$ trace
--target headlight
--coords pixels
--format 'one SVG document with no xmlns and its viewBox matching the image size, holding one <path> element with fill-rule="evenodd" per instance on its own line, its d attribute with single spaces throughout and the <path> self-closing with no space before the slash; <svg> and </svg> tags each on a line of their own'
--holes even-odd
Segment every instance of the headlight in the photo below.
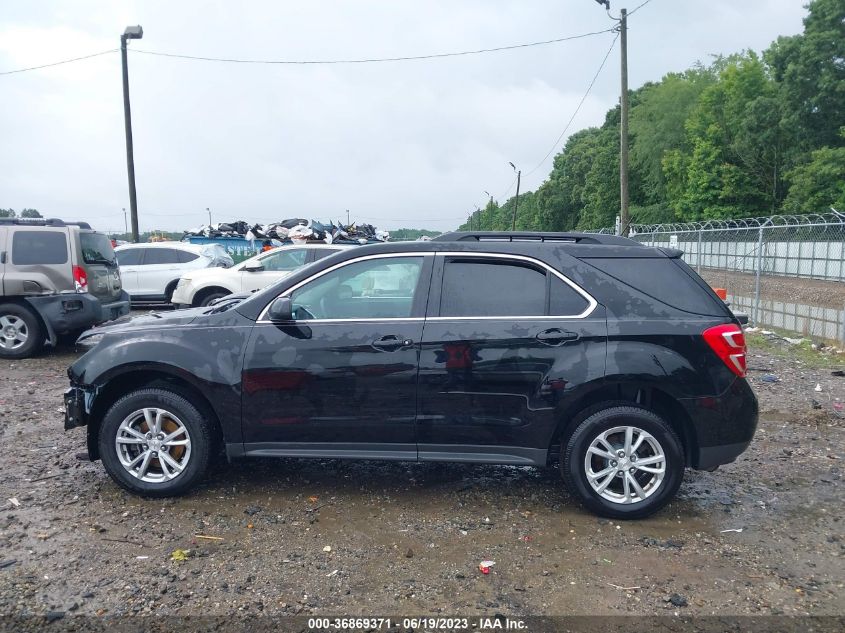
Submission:
<svg viewBox="0 0 845 633">
<path fill-rule="evenodd" d="M 76 343 L 78 346 L 89 349 L 93 348 L 101 342 L 106 333 L 104 332 L 92 332 L 91 334 L 83 333 L 79 338 Z"/>
</svg>

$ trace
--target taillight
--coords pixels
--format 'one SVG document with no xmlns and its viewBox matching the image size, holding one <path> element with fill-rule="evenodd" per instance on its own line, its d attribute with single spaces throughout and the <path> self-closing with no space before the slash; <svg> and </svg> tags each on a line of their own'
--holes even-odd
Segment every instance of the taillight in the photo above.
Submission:
<svg viewBox="0 0 845 633">
<path fill-rule="evenodd" d="M 703 332 L 703 338 L 730 370 L 738 376 L 742 377 L 746 376 L 746 344 L 743 331 L 740 327 L 734 324 L 725 324 L 709 328 Z"/>
<path fill-rule="evenodd" d="M 73 266 L 72 270 L 75 288 L 78 293 L 83 293 L 88 291 L 88 281 L 86 272 L 81 266 Z"/>
</svg>

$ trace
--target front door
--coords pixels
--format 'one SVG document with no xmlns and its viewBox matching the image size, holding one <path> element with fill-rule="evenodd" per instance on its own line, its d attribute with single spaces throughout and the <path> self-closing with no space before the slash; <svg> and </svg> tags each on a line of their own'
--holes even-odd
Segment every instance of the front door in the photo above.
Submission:
<svg viewBox="0 0 845 633">
<path fill-rule="evenodd" d="M 420 460 L 454 460 L 522 464 L 545 464 L 548 446 L 566 404 L 580 386 L 604 376 L 607 332 L 604 310 L 588 295 L 539 262 L 515 255 L 439 255 L 434 272 L 435 286 L 429 306 L 421 350 L 418 401 L 418 447 Z"/>
<path fill-rule="evenodd" d="M 431 272 L 432 256 L 369 256 L 330 267 L 284 293 L 292 299 L 294 321 L 279 323 L 259 320 L 247 346 L 243 374 L 243 432 L 246 454 L 263 455 L 376 457 L 390 459 L 416 459 L 415 427 L 418 356 Z"/>
</svg>

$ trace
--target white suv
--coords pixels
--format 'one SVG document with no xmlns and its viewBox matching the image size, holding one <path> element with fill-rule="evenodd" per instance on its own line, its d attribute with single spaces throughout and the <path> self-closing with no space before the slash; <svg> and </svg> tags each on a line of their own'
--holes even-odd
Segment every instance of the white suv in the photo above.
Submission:
<svg viewBox="0 0 845 633">
<path fill-rule="evenodd" d="M 124 289 L 129 293 L 132 303 L 170 302 L 172 295 L 181 276 L 187 272 L 211 268 L 215 269 L 232 266 L 234 262 L 223 246 L 216 244 L 195 245 L 190 243 L 170 241 L 138 244 L 128 244 L 114 249 L 120 268 Z"/>
<path fill-rule="evenodd" d="M 299 268 L 353 245 L 304 244 L 283 246 L 266 251 L 228 269 L 213 269 L 192 271 L 183 275 L 171 297 L 171 302 L 178 307 L 193 306 L 205 306 L 216 300 L 229 294 L 254 292 L 272 284 Z"/>
</svg>

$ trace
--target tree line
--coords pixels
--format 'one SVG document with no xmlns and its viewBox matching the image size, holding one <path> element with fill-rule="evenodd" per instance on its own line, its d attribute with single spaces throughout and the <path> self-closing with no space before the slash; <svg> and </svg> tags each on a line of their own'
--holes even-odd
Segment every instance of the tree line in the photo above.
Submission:
<svg viewBox="0 0 845 633">
<path fill-rule="evenodd" d="M 777 213 L 827 212 L 832 207 L 845 214 L 845 0 L 811 0 L 801 35 L 779 37 L 761 54 L 751 51 L 715 57 L 709 65 L 698 64 L 685 72 L 669 74 L 630 92 L 630 209 L 632 223 L 649 223 L 762 216 Z M 618 106 L 607 112 L 603 125 L 573 133 L 555 159 L 551 173 L 537 190 L 519 194 L 516 229 L 558 231 L 612 227 L 620 207 L 619 176 L 620 110 Z M 516 201 L 512 197 L 501 205 L 491 199 L 485 208 L 474 212 L 459 229 L 510 230 Z"/>
<path fill-rule="evenodd" d="M 38 210 L 29 208 L 22 209 L 19 216 L 15 210 L 10 208 L 6 209 L 0 208 L 0 218 L 14 218 L 18 217 L 23 218 L 41 218 L 42 216 Z"/>
</svg>

